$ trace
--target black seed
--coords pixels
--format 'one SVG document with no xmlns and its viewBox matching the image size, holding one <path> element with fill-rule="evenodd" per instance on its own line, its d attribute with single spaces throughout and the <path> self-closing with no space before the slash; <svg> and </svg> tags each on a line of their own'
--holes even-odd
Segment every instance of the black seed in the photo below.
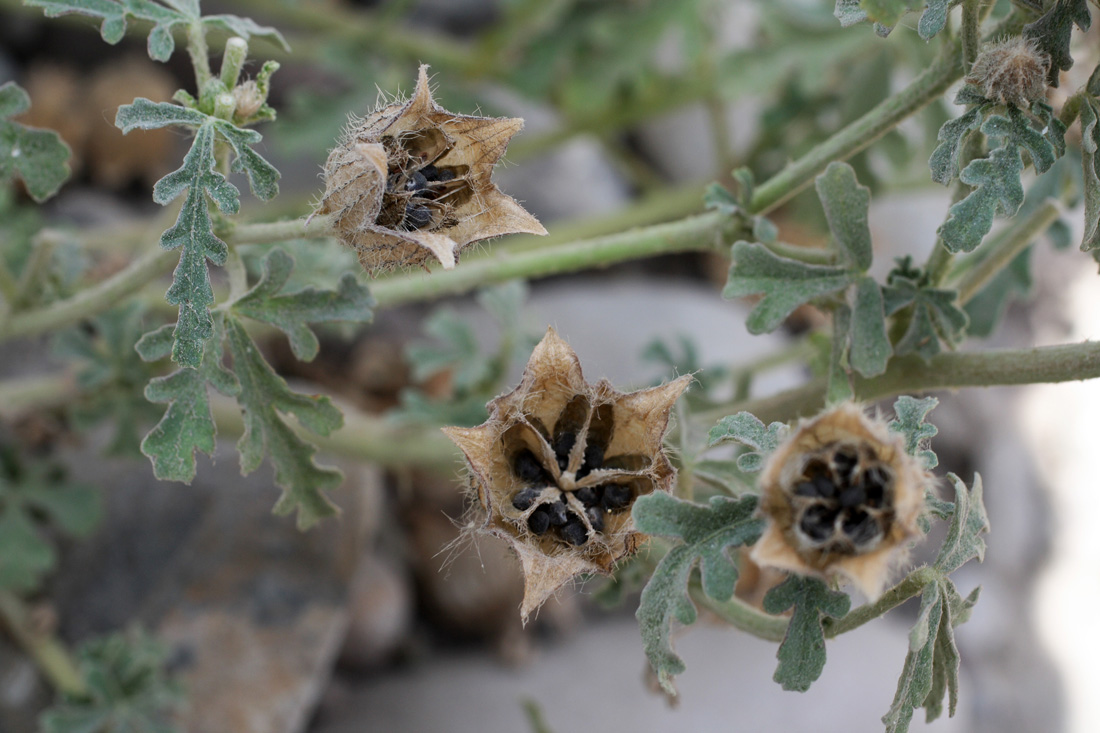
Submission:
<svg viewBox="0 0 1100 733">
<path fill-rule="evenodd" d="M 604 523 L 603 510 L 595 506 L 590 506 L 585 511 L 585 513 L 593 530 L 597 532 L 602 532 L 604 528 Z"/>
<path fill-rule="evenodd" d="M 454 171 L 450 169 L 444 169 L 439 171 L 434 180 L 438 182 L 447 182 L 455 179 L 456 175 Z"/>
<path fill-rule="evenodd" d="M 629 504 L 632 497 L 632 491 L 630 486 L 614 484 L 610 484 L 603 487 L 604 489 L 602 500 L 603 507 L 608 510 L 614 510 L 621 509 Z"/>
<path fill-rule="evenodd" d="M 877 536 L 879 532 L 879 526 L 873 516 L 866 512 L 856 509 L 845 513 L 841 524 L 843 533 L 849 537 L 854 544 L 859 545 L 866 544 Z"/>
<path fill-rule="evenodd" d="M 838 450 L 834 456 L 834 464 L 841 480 L 850 479 L 853 471 L 858 463 L 858 455 L 848 447 Z"/>
<path fill-rule="evenodd" d="M 602 491 L 602 487 L 584 487 L 576 490 L 574 494 L 577 499 L 584 505 L 588 507 L 594 506 L 600 503 Z"/>
<path fill-rule="evenodd" d="M 819 475 L 814 478 L 813 482 L 818 496 L 825 498 L 835 498 L 837 489 L 831 478 L 826 475 Z"/>
<path fill-rule="evenodd" d="M 806 509 L 799 522 L 799 527 L 805 535 L 815 542 L 823 542 L 833 535 L 837 511 L 820 504 L 816 504 Z"/>
<path fill-rule="evenodd" d="M 524 483 L 541 487 L 551 483 L 551 478 L 532 451 L 528 449 L 522 449 L 513 460 L 513 469 L 517 477 Z"/>
<path fill-rule="evenodd" d="M 524 511 L 531 507 L 532 505 L 539 496 L 541 492 L 541 488 L 529 487 L 515 494 L 512 499 L 512 506 L 518 510 Z"/>
<path fill-rule="evenodd" d="M 823 461 L 819 459 L 812 459 L 807 464 L 805 470 L 805 474 L 811 481 L 817 477 L 828 476 L 829 472 L 828 465 Z"/>
<path fill-rule="evenodd" d="M 417 230 L 428 226 L 432 221 L 432 213 L 429 207 L 419 204 L 410 202 L 406 204 L 404 216 L 402 223 L 403 227 L 407 230 Z"/>
<path fill-rule="evenodd" d="M 576 474 L 576 478 L 579 479 L 587 475 L 593 470 L 601 468 L 603 464 L 604 449 L 597 445 L 588 445 L 585 447 L 583 464 Z"/>
<path fill-rule="evenodd" d="M 562 539 L 571 544 L 577 546 L 584 544 L 587 540 L 587 530 L 579 517 L 572 515 L 567 523 L 562 526 L 559 531 Z"/>
<path fill-rule="evenodd" d="M 562 526 L 567 522 L 568 518 L 567 509 L 565 504 L 560 498 L 552 504 L 547 504 L 542 507 L 546 511 L 553 526 Z"/>
<path fill-rule="evenodd" d="M 529 530 L 537 535 L 541 535 L 547 531 L 550 525 L 550 517 L 546 512 L 544 507 L 540 507 L 530 514 L 527 522 Z"/>
<path fill-rule="evenodd" d="M 553 447 L 557 461 L 560 470 L 565 471 L 568 465 L 569 455 L 572 449 L 576 439 L 575 433 L 568 431 L 564 431 L 554 437 Z"/>
<path fill-rule="evenodd" d="M 867 493 L 861 483 L 854 486 L 848 486 L 841 491 L 838 498 L 839 505 L 843 508 L 847 508 L 859 506 L 867 502 Z"/>
<path fill-rule="evenodd" d="M 419 171 L 425 178 L 428 181 L 436 181 L 439 174 L 439 169 L 433 164 L 429 164 L 422 167 Z"/>
<path fill-rule="evenodd" d="M 864 472 L 862 483 L 867 495 L 866 504 L 873 508 L 878 508 L 882 506 L 885 498 L 885 489 L 889 482 L 889 475 L 881 468 L 876 466 L 871 468 Z"/>
<path fill-rule="evenodd" d="M 422 171 L 414 171 L 408 178 L 405 183 L 405 191 L 412 193 L 418 193 L 427 189 L 428 181 Z"/>
<path fill-rule="evenodd" d="M 818 497 L 819 493 L 815 484 L 811 482 L 800 482 L 795 487 L 794 492 L 796 496 L 811 497 Z"/>
</svg>

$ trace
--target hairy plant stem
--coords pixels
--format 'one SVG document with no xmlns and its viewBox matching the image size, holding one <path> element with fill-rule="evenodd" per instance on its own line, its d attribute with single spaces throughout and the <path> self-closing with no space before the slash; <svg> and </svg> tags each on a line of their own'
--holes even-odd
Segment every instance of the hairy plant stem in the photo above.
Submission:
<svg viewBox="0 0 1100 733">
<path fill-rule="evenodd" d="M 852 630 L 884 614 L 922 592 L 926 586 L 943 576 L 933 568 L 925 566 L 910 572 L 905 578 L 875 601 L 856 608 L 840 619 L 823 618 L 822 625 L 826 638 L 832 638 Z"/>
<path fill-rule="evenodd" d="M 34 628 L 30 611 L 18 597 L 7 591 L 0 590 L 0 624 L 8 630 L 12 637 L 35 662 L 41 672 L 58 692 L 66 695 L 79 696 L 85 693 L 86 687 L 84 679 L 66 648 L 57 637 L 50 633 Z"/>
<path fill-rule="evenodd" d="M 196 97 L 202 94 L 203 90 L 212 77 L 209 61 L 209 52 L 206 40 L 206 26 L 199 20 L 189 23 L 187 30 L 187 50 L 194 69 L 196 80 Z"/>
<path fill-rule="evenodd" d="M 959 304 L 966 304 L 998 273 L 1009 264 L 1052 224 L 1058 219 L 1061 209 L 1057 203 L 1047 200 L 1025 218 L 1016 222 L 999 236 L 989 242 L 989 246 L 978 250 L 973 256 L 958 266 L 962 272 L 953 286 L 959 290 Z"/>
<path fill-rule="evenodd" d="M 699 580 L 693 579 L 689 585 L 689 592 L 694 601 L 719 617 L 728 624 L 762 639 L 779 642 L 783 640 L 788 626 L 788 619 L 767 614 L 735 596 L 726 601 L 718 601 L 705 594 Z"/>
<path fill-rule="evenodd" d="M 856 399 L 868 402 L 902 394 L 914 394 L 935 390 L 1075 381 L 1100 377 L 1100 342 L 1087 342 L 1022 349 L 996 349 L 979 352 L 951 352 L 938 354 L 926 362 L 916 355 L 893 358 L 884 374 L 870 379 L 855 376 L 853 383 Z M 764 422 L 787 421 L 819 411 L 824 404 L 826 380 L 822 377 L 800 386 L 766 397 L 734 402 L 694 414 L 693 419 L 712 424 L 727 415 L 746 410 Z"/>
</svg>

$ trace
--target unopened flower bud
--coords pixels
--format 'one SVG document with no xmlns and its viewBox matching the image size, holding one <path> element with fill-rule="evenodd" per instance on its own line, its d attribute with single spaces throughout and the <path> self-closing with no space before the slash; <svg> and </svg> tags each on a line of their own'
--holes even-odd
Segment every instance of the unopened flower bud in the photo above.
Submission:
<svg viewBox="0 0 1100 733">
<path fill-rule="evenodd" d="M 1048 74 L 1051 62 L 1050 57 L 1039 49 L 1032 40 L 1021 36 L 1014 36 L 985 46 L 979 54 L 965 80 L 978 87 L 985 98 L 1003 104 L 1011 104 L 1023 109 L 1028 109 L 1033 101 L 1045 99 Z"/>
</svg>

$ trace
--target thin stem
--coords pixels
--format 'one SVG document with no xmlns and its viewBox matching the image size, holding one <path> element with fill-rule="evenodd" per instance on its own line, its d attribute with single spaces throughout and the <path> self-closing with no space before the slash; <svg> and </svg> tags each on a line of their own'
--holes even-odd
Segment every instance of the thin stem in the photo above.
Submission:
<svg viewBox="0 0 1100 733">
<path fill-rule="evenodd" d="M 237 84 L 248 53 L 248 43 L 244 38 L 233 36 L 226 41 L 224 54 L 220 71 L 220 78 L 227 90 L 232 90 Z"/>
<path fill-rule="evenodd" d="M 74 379 L 62 373 L 50 374 L 0 380 L 0 418 L 8 419 L 32 410 L 45 410 L 70 404 L 80 396 L 80 391 Z"/>
<path fill-rule="evenodd" d="M 29 301 L 33 302 L 31 291 L 35 286 L 41 283 L 48 271 L 54 250 L 59 241 L 56 231 L 48 229 L 43 229 L 33 238 L 33 247 L 27 263 L 19 280 L 14 306 L 18 308 Z"/>
<path fill-rule="evenodd" d="M 158 248 L 150 251 L 111 277 L 66 299 L 42 308 L 13 315 L 6 325 L 0 327 L 0 341 L 31 335 L 64 327 L 101 313 L 124 301 L 143 286 L 171 270 L 178 257 L 176 253 Z"/>
<path fill-rule="evenodd" d="M 230 290 L 228 301 L 232 302 L 244 296 L 248 289 L 247 271 L 244 262 L 236 245 L 229 245 L 226 260 L 224 267 L 228 275 Z"/>
<path fill-rule="evenodd" d="M 498 249 L 490 258 L 468 261 L 452 270 L 414 275 L 402 275 L 379 280 L 372 285 L 371 290 L 379 306 L 383 307 L 467 292 L 481 286 L 517 278 L 535 278 L 612 265 L 620 262 L 669 253 L 712 250 L 728 242 L 732 227 L 727 217 L 718 213 L 709 213 L 681 220 L 586 241 L 514 253 Z"/>
<path fill-rule="evenodd" d="M 1020 349 L 998 349 L 967 353 L 943 352 L 925 361 L 916 355 L 893 358 L 883 375 L 870 379 L 854 376 L 855 398 L 868 402 L 902 394 L 914 394 L 934 390 L 1076 381 L 1100 377 L 1100 341 Z M 787 421 L 816 412 L 824 405 L 825 378 L 818 378 L 804 385 L 767 397 L 732 403 L 696 413 L 694 419 L 712 423 L 729 414 L 747 410 L 763 422 Z"/>
<path fill-rule="evenodd" d="M 913 597 L 920 594 L 928 584 L 934 582 L 942 575 L 932 567 L 921 567 L 911 572 L 900 582 L 881 596 L 878 600 L 855 609 L 840 619 L 825 618 L 821 621 L 826 638 L 832 638 L 852 630 L 874 619 L 879 617 Z"/>
<path fill-rule="evenodd" d="M 964 0 L 962 4 L 962 17 L 961 40 L 964 68 L 968 72 L 978 55 L 981 39 L 979 29 L 980 25 L 982 0 Z"/>
<path fill-rule="evenodd" d="M 66 695 L 79 696 L 85 694 L 86 688 L 84 679 L 66 648 L 57 637 L 34 628 L 30 612 L 19 598 L 7 591 L 0 590 L 0 624 L 7 628 L 13 638 L 35 662 L 39 669 L 57 691 Z"/>
<path fill-rule="evenodd" d="M 1086 90 L 1081 90 L 1066 100 L 1059 115 L 1059 120 L 1068 128 L 1077 118 L 1080 114 L 1081 107 L 1085 100 Z"/>
<path fill-rule="evenodd" d="M 189 25 L 187 31 L 187 48 L 195 72 L 197 96 L 202 94 L 203 90 L 212 77 L 209 61 L 209 53 L 206 41 L 206 26 L 199 19 Z"/>
<path fill-rule="evenodd" d="M 0 260 L 0 295 L 13 309 L 17 306 L 19 288 L 18 282 L 7 265 L 6 261 Z"/>
<path fill-rule="evenodd" d="M 693 579 L 689 586 L 690 595 L 694 601 L 734 627 L 752 634 L 761 639 L 778 642 L 783 640 L 788 624 L 788 618 L 769 615 L 734 596 L 727 601 L 718 601 L 708 596 L 703 590 L 699 581 Z"/>
<path fill-rule="evenodd" d="M 931 65 L 905 88 L 882 102 L 755 189 L 750 208 L 753 214 L 765 213 L 776 208 L 799 192 L 831 162 L 845 159 L 864 149 L 909 116 L 940 96 L 963 73 L 959 61 L 960 46 L 958 42 L 947 42 Z"/>
<path fill-rule="evenodd" d="M 343 427 L 327 436 L 308 435 L 307 439 L 318 446 L 322 451 L 346 457 L 374 462 L 384 466 L 411 466 L 451 476 L 460 465 L 461 455 L 457 447 L 436 428 L 417 425 L 403 426 L 389 420 L 368 415 L 349 405 L 340 405 L 345 418 Z M 211 408 L 220 435 L 238 437 L 243 434 L 244 426 L 241 411 L 235 400 L 218 396 L 211 400 Z"/>
<path fill-rule="evenodd" d="M 1058 219 L 1062 209 L 1054 202 L 1048 200 L 1042 204 L 1026 218 L 1015 223 L 1013 227 L 1002 236 L 990 242 L 990 246 L 976 253 L 971 264 L 955 285 L 959 292 L 959 301 L 962 305 L 968 302 L 998 273 L 1007 266 L 1042 233 Z"/>
</svg>

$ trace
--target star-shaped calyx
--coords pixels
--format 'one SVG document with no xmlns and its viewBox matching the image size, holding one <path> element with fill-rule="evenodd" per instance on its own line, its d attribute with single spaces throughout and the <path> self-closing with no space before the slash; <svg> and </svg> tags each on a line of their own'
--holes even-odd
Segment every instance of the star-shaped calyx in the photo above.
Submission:
<svg viewBox="0 0 1100 733">
<path fill-rule="evenodd" d="M 561 586 L 581 573 L 609 573 L 617 561 L 635 550 L 642 535 L 636 532 L 630 510 L 638 496 L 672 489 L 676 472 L 662 448 L 671 408 L 692 378 L 685 376 L 661 386 L 629 393 L 618 392 L 604 379 L 593 385 L 585 382 L 576 353 L 551 328 L 531 355 L 518 388 L 488 403 L 489 420 L 474 428 L 444 428 L 444 432 L 461 448 L 467 460 L 472 484 L 484 516 L 482 530 L 507 540 L 518 554 L 525 574 L 525 594 L 520 611 L 524 620 Z"/>
<path fill-rule="evenodd" d="M 415 93 L 408 101 L 390 104 L 349 125 L 339 146 L 331 152 L 324 168 L 326 190 L 316 213 L 333 214 L 333 228 L 341 242 L 355 249 L 364 268 L 372 274 L 399 267 L 425 266 L 429 261 L 438 260 L 446 270 L 455 266 L 461 251 L 474 242 L 511 233 L 547 234 L 542 225 L 513 199 L 500 191 L 491 179 L 494 166 L 503 155 L 511 138 L 523 127 L 523 119 L 459 115 L 444 110 L 433 101 L 425 66 L 420 67 Z"/>
</svg>

